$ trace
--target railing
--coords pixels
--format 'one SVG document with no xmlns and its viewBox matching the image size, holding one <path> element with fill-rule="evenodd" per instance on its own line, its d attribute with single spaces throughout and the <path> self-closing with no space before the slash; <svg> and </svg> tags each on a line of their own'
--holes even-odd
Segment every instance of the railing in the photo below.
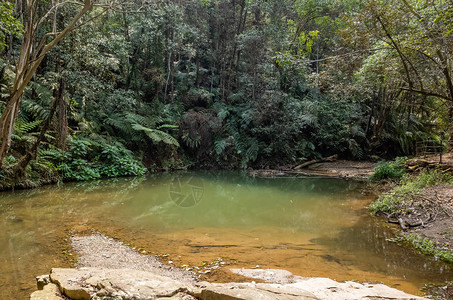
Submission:
<svg viewBox="0 0 453 300">
<path fill-rule="evenodd" d="M 439 156 L 439 163 L 442 164 L 442 156 L 445 151 L 449 151 L 453 149 L 453 139 L 450 140 L 446 142 L 441 140 L 426 140 L 419 142 L 416 143 L 416 156 L 421 157 L 432 156 L 438 154 Z"/>
</svg>

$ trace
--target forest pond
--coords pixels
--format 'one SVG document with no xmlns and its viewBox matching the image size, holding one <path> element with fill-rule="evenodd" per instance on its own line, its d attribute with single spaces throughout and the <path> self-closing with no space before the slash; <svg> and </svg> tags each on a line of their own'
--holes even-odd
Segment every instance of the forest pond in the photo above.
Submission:
<svg viewBox="0 0 453 300">
<path fill-rule="evenodd" d="M 0 193 L 0 264 L 1 299 L 26 298 L 35 286 L 34 276 L 48 273 L 52 267 L 68 267 L 70 250 L 67 239 L 70 232 L 89 228 L 130 243 L 148 253 L 164 255 L 176 265 L 201 266 L 220 257 L 230 267 L 252 267 L 285 269 L 302 276 L 327 277 L 338 280 L 381 282 L 408 292 L 420 294 L 419 289 L 428 282 L 442 282 L 453 278 L 452 268 L 388 241 L 392 234 L 380 221 L 370 216 L 366 207 L 375 197 L 363 193 L 363 187 L 360 183 L 338 179 L 316 178 L 253 178 L 237 172 L 205 172 L 168 173 L 155 175 L 145 178 L 104 180 L 87 183 L 73 183 L 23 191 Z"/>
</svg>

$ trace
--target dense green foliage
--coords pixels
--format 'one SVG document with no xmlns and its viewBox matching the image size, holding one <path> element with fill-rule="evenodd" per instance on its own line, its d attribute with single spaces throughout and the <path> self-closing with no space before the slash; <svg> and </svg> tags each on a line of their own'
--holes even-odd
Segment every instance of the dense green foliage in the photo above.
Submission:
<svg viewBox="0 0 453 300">
<path fill-rule="evenodd" d="M 105 176 L 138 175 L 144 171 L 138 159 L 151 169 L 170 169 L 190 166 L 231 168 L 264 167 L 299 163 L 306 160 L 335 154 L 352 159 L 365 159 L 370 155 L 390 157 L 415 153 L 415 142 L 427 139 L 448 140 L 451 128 L 453 107 L 453 85 L 450 96 L 451 64 L 452 5 L 444 1 L 433 1 L 423 4 L 416 1 L 371 0 L 367 1 L 255 0 L 176 1 L 119 3 L 115 9 L 99 14 L 103 8 L 92 9 L 80 19 L 85 25 L 76 28 L 56 45 L 43 59 L 21 100 L 8 160 L 2 167 L 9 168 L 39 142 L 37 162 L 46 162 L 51 171 L 69 180 L 83 180 Z M 0 5 L 0 69 L 1 109 L 5 108 L 15 77 L 18 53 L 25 39 L 20 37 L 21 27 L 18 21 L 29 17 L 22 7 L 13 8 L 9 1 Z M 49 39 L 47 33 L 63 30 L 80 7 L 70 1 L 53 10 L 51 1 L 40 1 L 36 11 L 39 16 L 44 16 L 32 38 L 36 41 Z M 402 171 L 396 163 L 381 163 L 376 171 L 376 178 L 400 178 Z M 47 122 L 45 139 L 37 139 Z"/>
<path fill-rule="evenodd" d="M 134 159 L 131 152 L 125 149 L 123 145 L 119 143 L 109 144 L 104 139 L 73 138 L 68 150 L 64 152 L 60 150 L 54 149 L 44 150 L 40 152 L 40 157 L 55 166 L 56 170 L 62 173 L 64 179 L 73 180 L 86 180 L 104 177 L 133 176 L 142 175 L 147 171 L 144 167 Z"/>
<path fill-rule="evenodd" d="M 370 177 L 371 180 L 380 180 L 385 179 L 400 180 L 406 172 L 407 168 L 405 164 L 407 160 L 407 157 L 399 157 L 392 161 L 382 161 L 377 164 L 374 170 L 374 172 Z"/>
<path fill-rule="evenodd" d="M 4 51 L 7 46 L 5 42 L 5 34 L 16 35 L 20 35 L 22 32 L 22 25 L 18 19 L 14 15 L 14 8 L 12 4 L 8 2 L 4 1 L 0 3 L 0 52 Z"/>
</svg>

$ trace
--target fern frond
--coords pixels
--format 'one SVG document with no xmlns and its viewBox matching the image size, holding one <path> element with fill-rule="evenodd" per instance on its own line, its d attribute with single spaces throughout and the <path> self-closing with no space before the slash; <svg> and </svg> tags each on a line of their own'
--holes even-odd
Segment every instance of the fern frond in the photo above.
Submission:
<svg viewBox="0 0 453 300">
<path fill-rule="evenodd" d="M 258 155 L 259 149 L 259 145 L 257 140 L 253 138 L 254 139 L 250 139 L 250 145 L 246 152 L 246 155 L 249 160 L 254 161 L 256 160 Z"/>
<path fill-rule="evenodd" d="M 214 143 L 214 149 L 217 154 L 217 155 L 221 155 L 223 152 L 225 148 L 227 143 L 226 144 L 226 139 L 222 139 L 220 140 L 216 140 Z"/>
<path fill-rule="evenodd" d="M 131 124 L 144 124 L 148 125 L 147 118 L 141 115 L 140 115 L 133 113 L 127 113 L 125 116 L 125 120 L 129 122 Z"/>
<path fill-rule="evenodd" d="M 42 159 L 56 161 L 60 160 L 63 154 L 62 154 L 61 150 L 50 148 L 52 149 L 38 149 L 38 157 L 40 157 Z"/>
<path fill-rule="evenodd" d="M 19 135 L 26 133 L 30 131 L 36 127 L 41 123 L 42 123 L 42 120 L 37 120 L 30 122 L 24 122 L 24 121 L 20 119 L 19 118 L 15 124 L 15 132 Z"/>
<path fill-rule="evenodd" d="M 165 124 L 157 127 L 158 129 L 165 128 L 176 129 L 180 127 L 176 125 Z"/>
<path fill-rule="evenodd" d="M 132 127 L 135 130 L 144 132 L 152 141 L 156 143 L 163 142 L 167 144 L 174 145 L 178 147 L 180 146 L 178 142 L 174 137 L 167 133 L 157 129 L 153 129 L 145 127 L 139 124 L 133 124 Z"/>
<path fill-rule="evenodd" d="M 184 134 L 182 137 L 182 138 L 186 145 L 190 147 L 191 148 L 197 148 L 201 143 L 201 138 L 200 136 L 196 136 L 193 138 L 188 134 Z"/>
<path fill-rule="evenodd" d="M 49 108 L 45 107 L 38 102 L 24 97 L 21 107 L 24 113 L 33 116 L 34 118 L 43 120 L 48 118 L 49 116 Z"/>
</svg>

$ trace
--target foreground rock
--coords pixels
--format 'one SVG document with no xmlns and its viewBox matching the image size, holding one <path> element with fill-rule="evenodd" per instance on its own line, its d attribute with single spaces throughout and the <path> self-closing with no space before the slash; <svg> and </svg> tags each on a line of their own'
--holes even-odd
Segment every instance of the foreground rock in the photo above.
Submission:
<svg viewBox="0 0 453 300">
<path fill-rule="evenodd" d="M 186 295 L 194 290 L 193 286 L 187 285 L 167 277 L 161 276 L 150 272 L 128 269 L 106 269 L 92 268 L 70 269 L 54 268 L 51 272 L 50 277 L 51 281 L 59 286 L 61 292 L 71 299 L 81 299 L 85 300 L 94 299 L 151 299 L 170 298 L 176 295 Z"/>
<path fill-rule="evenodd" d="M 72 299 L 80 300 L 121 299 L 183 299 L 188 300 L 197 299 L 208 300 L 239 299 L 250 300 L 257 299 L 270 300 L 289 299 L 418 299 L 423 299 L 380 284 L 374 285 L 351 282 L 340 283 L 326 278 L 303 278 L 281 270 L 256 270 L 242 269 L 234 271 L 243 275 L 250 276 L 254 278 L 265 279 L 275 278 L 282 283 L 217 283 L 199 282 L 194 284 L 184 283 L 171 278 L 144 271 L 128 269 L 112 269 L 90 268 L 71 269 L 53 268 L 50 275 L 50 283 L 44 286 L 44 290 L 33 293 L 31 299 L 35 300 L 54 299 L 65 299 L 62 295 Z M 279 275 L 284 273 L 284 279 Z"/>
<path fill-rule="evenodd" d="M 96 233 L 95 235 L 72 238 L 74 250 L 79 253 L 78 269 L 69 269 L 55 268 L 51 270 L 50 276 L 41 276 L 37 278 L 39 291 L 32 293 L 31 300 L 75 299 L 80 300 L 91 299 L 95 300 L 106 299 L 176 299 L 191 300 L 195 299 L 210 300 L 236 300 L 311 299 L 423 299 L 383 285 L 374 285 L 351 282 L 340 283 L 326 278 L 305 278 L 293 275 L 289 272 L 284 270 L 260 269 L 231 269 L 235 273 L 253 279 L 259 279 L 265 283 L 211 283 L 198 281 L 195 274 L 178 268 L 164 265 L 154 257 L 140 254 L 119 242 Z"/>
<path fill-rule="evenodd" d="M 382 284 L 371 284 L 365 283 L 361 284 L 356 282 L 346 281 L 348 282 L 339 282 L 326 278 L 305 278 L 293 275 L 289 271 L 283 270 L 270 270 L 250 269 L 232 269 L 233 272 L 244 276 L 264 280 L 267 282 L 276 282 L 279 284 L 268 284 L 268 286 L 283 288 L 286 290 L 304 290 L 309 291 L 319 299 L 407 299 L 422 299 L 424 298 L 413 296 Z"/>
<path fill-rule="evenodd" d="M 64 299 L 60 291 L 58 286 L 54 284 L 49 283 L 41 288 L 43 288 L 44 289 L 33 292 L 30 297 L 30 300 L 59 300 Z"/>
</svg>

